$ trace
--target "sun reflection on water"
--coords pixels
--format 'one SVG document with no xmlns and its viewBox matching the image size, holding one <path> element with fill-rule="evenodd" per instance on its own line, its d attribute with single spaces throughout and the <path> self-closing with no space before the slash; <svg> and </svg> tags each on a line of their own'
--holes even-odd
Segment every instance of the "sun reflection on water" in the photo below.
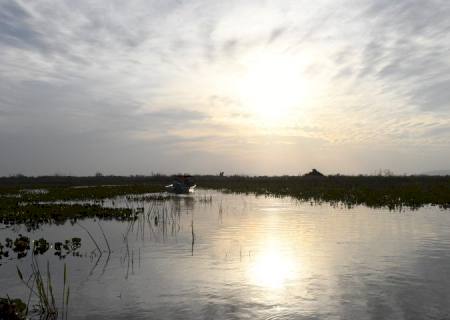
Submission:
<svg viewBox="0 0 450 320">
<path fill-rule="evenodd" d="M 294 280 L 300 267 L 299 263 L 294 259 L 293 255 L 287 252 L 283 251 L 281 247 L 277 242 L 267 247 L 266 251 L 260 252 L 250 264 L 248 268 L 248 278 L 252 284 L 263 287 L 273 289 L 280 289 L 286 286 L 288 282 Z"/>
</svg>

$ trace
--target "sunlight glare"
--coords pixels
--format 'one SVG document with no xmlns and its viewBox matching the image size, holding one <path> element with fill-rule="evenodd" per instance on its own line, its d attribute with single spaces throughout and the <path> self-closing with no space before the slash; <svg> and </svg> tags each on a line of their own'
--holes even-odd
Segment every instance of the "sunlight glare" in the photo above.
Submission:
<svg viewBox="0 0 450 320">
<path fill-rule="evenodd" d="M 266 55 L 250 60 L 239 86 L 240 96 L 243 106 L 254 116 L 260 121 L 269 123 L 273 122 L 277 123 L 285 121 L 301 104 L 305 94 L 306 86 L 297 61 L 287 56 L 279 55 Z"/>
<path fill-rule="evenodd" d="M 251 264 L 248 271 L 251 282 L 256 285 L 274 289 L 278 289 L 284 287 L 286 281 L 294 279 L 296 265 L 291 257 L 282 254 L 275 248 L 271 247 L 265 252 L 255 262 Z"/>
</svg>

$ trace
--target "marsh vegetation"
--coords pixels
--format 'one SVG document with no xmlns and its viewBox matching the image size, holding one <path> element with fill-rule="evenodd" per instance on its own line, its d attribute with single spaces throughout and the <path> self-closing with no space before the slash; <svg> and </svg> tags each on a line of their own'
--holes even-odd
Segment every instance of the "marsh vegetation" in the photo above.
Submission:
<svg viewBox="0 0 450 320">
<path fill-rule="evenodd" d="M 241 176 L 223 177 L 210 177 L 202 181 L 201 185 L 207 188 L 223 190 L 228 192 L 253 193 L 261 195 L 288 196 L 304 201 L 323 202 L 330 202 L 336 204 L 343 204 L 347 206 L 364 205 L 371 207 L 387 207 L 391 209 L 399 209 L 403 207 L 416 208 L 426 205 L 435 205 L 445 208 L 450 208 L 450 176 L 441 177 L 415 176 L 338 176 L 292 176 L 270 177 L 245 177 Z"/>
<path fill-rule="evenodd" d="M 355 176 L 332 175 L 328 176 L 303 175 L 295 176 L 226 176 L 222 174 L 215 176 L 211 175 L 193 176 L 200 188 L 221 190 L 228 192 L 263 195 L 282 196 L 289 196 L 304 201 L 341 203 L 348 206 L 359 205 L 365 205 L 371 207 L 387 207 L 391 209 L 398 209 L 403 207 L 416 208 L 426 205 L 435 205 L 445 208 L 450 207 L 450 176 L 395 176 L 391 175 Z M 0 210 L 9 205 L 20 202 L 26 202 L 84 200 L 100 201 L 104 199 L 126 195 L 135 196 L 151 193 L 156 193 L 164 191 L 164 186 L 172 181 L 173 177 L 161 175 L 154 176 L 132 176 L 128 177 L 116 176 L 75 177 L 52 176 L 35 178 L 22 176 L 16 177 L 0 178 Z M 24 191 L 31 188 L 45 190 L 45 192 L 32 193 Z M 148 197 L 164 197 L 160 195 L 147 195 Z"/>
</svg>

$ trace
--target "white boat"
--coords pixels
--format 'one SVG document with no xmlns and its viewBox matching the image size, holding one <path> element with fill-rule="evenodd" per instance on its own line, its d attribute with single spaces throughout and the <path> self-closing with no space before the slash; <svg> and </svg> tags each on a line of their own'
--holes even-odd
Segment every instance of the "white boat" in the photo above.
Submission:
<svg viewBox="0 0 450 320">
<path fill-rule="evenodd" d="M 166 191 L 178 194 L 182 194 L 193 193 L 195 190 L 196 185 L 192 183 L 192 177 L 187 175 L 182 175 L 184 176 L 177 176 L 172 184 L 165 186 L 166 190 Z"/>
</svg>

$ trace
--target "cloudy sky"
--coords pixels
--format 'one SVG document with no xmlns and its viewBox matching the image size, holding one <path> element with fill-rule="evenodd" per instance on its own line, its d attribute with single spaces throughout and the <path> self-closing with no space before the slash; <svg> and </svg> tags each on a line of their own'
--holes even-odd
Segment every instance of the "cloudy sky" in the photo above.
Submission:
<svg viewBox="0 0 450 320">
<path fill-rule="evenodd" d="M 199 173 L 294 174 L 305 172 L 314 167 L 328 173 L 373 173 L 380 169 L 390 169 L 396 173 L 417 173 L 450 167 L 450 6 L 449 0 L 259 1 L 168 0 L 152 1 L 53 1 L 0 0 L 0 175 L 20 173 L 34 175 L 57 173 L 79 175 L 93 174 L 98 171 L 108 174 L 133 174 L 186 172 Z"/>
</svg>

